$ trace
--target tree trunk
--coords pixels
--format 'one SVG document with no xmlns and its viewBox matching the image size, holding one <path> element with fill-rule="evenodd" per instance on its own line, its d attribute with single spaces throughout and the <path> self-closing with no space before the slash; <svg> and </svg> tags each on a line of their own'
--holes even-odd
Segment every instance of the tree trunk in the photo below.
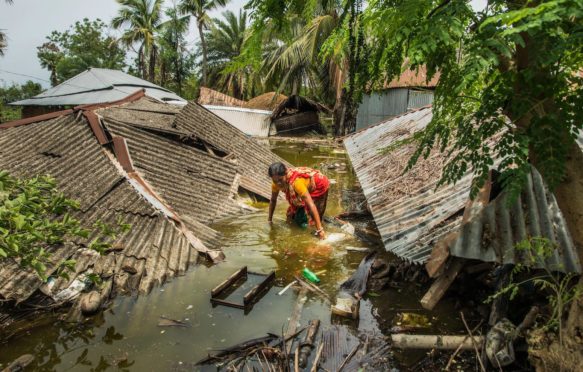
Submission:
<svg viewBox="0 0 583 372">
<path fill-rule="evenodd" d="M 148 68 L 149 72 L 149 81 L 154 82 L 155 82 L 155 71 L 157 55 L 157 47 L 153 44 L 150 49 L 149 64 Z"/>
<path fill-rule="evenodd" d="M 147 78 L 146 73 L 145 63 L 144 52 L 144 45 L 142 44 L 139 49 L 138 52 L 138 68 L 140 72 L 142 80 Z"/>
<path fill-rule="evenodd" d="M 58 81 L 56 69 L 56 64 L 55 66 L 51 66 L 51 73 L 50 78 L 51 84 L 53 87 L 57 85 L 58 85 Z"/>
<path fill-rule="evenodd" d="M 203 25 L 200 19 L 197 24 L 198 25 L 198 29 L 201 41 L 202 51 L 203 56 L 202 67 L 202 85 L 206 87 L 208 86 L 207 83 L 207 47 L 203 30 Z"/>
</svg>

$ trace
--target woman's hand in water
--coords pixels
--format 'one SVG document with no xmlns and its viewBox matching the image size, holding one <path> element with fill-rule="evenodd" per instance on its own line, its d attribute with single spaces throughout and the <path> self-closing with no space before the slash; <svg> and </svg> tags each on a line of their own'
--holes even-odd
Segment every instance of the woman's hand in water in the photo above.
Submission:
<svg viewBox="0 0 583 372">
<path fill-rule="evenodd" d="M 326 234 L 324 230 L 322 229 L 321 229 L 316 232 L 316 233 L 320 240 L 322 240 L 326 239 Z"/>
</svg>

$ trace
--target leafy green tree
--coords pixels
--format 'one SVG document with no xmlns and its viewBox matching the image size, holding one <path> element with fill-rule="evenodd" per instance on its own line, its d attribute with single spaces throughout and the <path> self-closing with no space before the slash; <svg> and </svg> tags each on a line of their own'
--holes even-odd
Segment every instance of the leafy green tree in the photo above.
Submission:
<svg viewBox="0 0 583 372">
<path fill-rule="evenodd" d="M 70 215 L 80 207 L 77 202 L 66 198 L 63 194 L 57 190 L 55 180 L 46 176 L 34 177 L 30 179 L 20 179 L 12 177 L 5 171 L 0 171 L 0 261 L 11 260 L 18 263 L 23 267 L 35 270 L 42 279 L 46 280 L 47 271 L 53 268 L 61 269 L 72 268 L 75 262 L 71 260 L 65 261 L 61 267 L 56 267 L 51 261 L 51 252 L 55 246 L 81 239 L 86 239 L 89 235 L 89 230 L 84 228 L 78 220 Z M 118 233 L 129 230 L 129 225 L 121 224 L 117 228 L 112 228 L 102 223 L 98 223 L 94 228 L 100 231 L 97 237 L 87 245 L 101 253 L 107 249 Z M 62 274 L 67 275 L 64 270 Z"/>
<path fill-rule="evenodd" d="M 187 14 L 191 15 L 195 18 L 200 38 L 203 59 L 202 60 L 202 81 L 205 87 L 208 83 L 207 58 L 208 50 L 204 32 L 206 30 L 210 27 L 211 20 L 208 14 L 211 11 L 220 7 L 224 7 L 228 2 L 230 0 L 181 0 L 179 4 L 178 8 L 182 14 Z"/>
<path fill-rule="evenodd" d="M 351 30 L 355 27 L 340 27 L 348 22 L 351 12 L 350 3 L 332 0 L 315 0 L 311 1 L 293 0 L 280 1 L 268 0 L 253 0 L 248 5 L 253 11 L 253 22 L 251 35 L 245 45 L 244 55 L 250 61 L 259 60 L 267 80 L 267 85 L 276 84 L 277 90 L 297 94 L 301 92 L 325 102 L 335 103 L 335 115 L 337 127 L 347 112 L 345 108 L 346 98 L 344 97 L 347 91 L 345 87 L 351 66 L 349 62 L 350 52 L 348 41 L 340 31 Z M 337 134 L 343 134 L 337 129 Z"/>
<path fill-rule="evenodd" d="M 140 45 L 137 52 L 138 56 L 138 67 L 141 73 L 142 78 L 154 81 L 158 50 L 158 46 L 156 42 L 156 37 L 161 28 L 162 20 L 162 10 L 163 0 L 115 0 L 122 6 L 119 10 L 117 16 L 113 18 L 111 23 L 114 28 L 118 29 L 126 27 L 120 40 L 130 49 L 136 44 Z"/>
<path fill-rule="evenodd" d="M 63 58 L 64 54 L 56 43 L 52 41 L 48 42 L 44 42 L 41 46 L 37 47 L 37 56 L 42 67 L 50 71 L 50 81 L 52 86 L 55 86 L 59 84 L 59 79 L 57 71 L 57 66 L 60 61 Z"/>
<path fill-rule="evenodd" d="M 234 71 L 230 71 L 226 69 L 229 63 L 240 55 L 242 50 L 247 33 L 247 12 L 240 10 L 238 16 L 234 13 L 230 11 L 223 12 L 223 19 L 213 19 L 213 26 L 210 30 L 205 32 L 209 51 L 208 58 L 208 71 L 210 79 L 213 83 L 210 87 L 220 90 L 240 99 L 244 98 L 243 94 L 247 87 L 248 77 L 249 73 L 248 69 L 238 69 Z"/>
<path fill-rule="evenodd" d="M 574 140 L 583 126 L 583 79 L 580 72 L 583 67 L 583 21 L 583 0 L 490 0 L 484 10 L 475 11 L 467 1 L 457 0 L 432 1 L 426 0 L 392 1 L 372 0 L 363 14 L 368 43 L 379 47 L 371 49 L 367 67 L 373 81 L 382 82 L 398 75 L 406 61 L 413 69 L 425 64 L 429 74 L 428 79 L 439 70 L 440 79 L 436 89 L 432 121 L 420 139 L 420 145 L 412 163 L 436 146 L 449 152 L 451 159 L 445 168 L 443 182 L 456 182 L 470 168 L 479 176 L 473 192 L 485 180 L 495 158 L 501 158 L 500 170 L 506 187 L 516 195 L 525 183 L 530 164 L 535 164 L 551 187 L 559 186 L 557 196 L 568 221 L 576 242 L 583 246 L 583 231 L 580 216 L 583 204 L 570 196 L 583 193 L 581 178 L 581 153 Z M 495 146 L 489 146 L 486 140 L 497 133 L 502 136 Z M 569 186 L 560 185 L 566 180 Z"/>
<path fill-rule="evenodd" d="M 14 84 L 8 87 L 0 88 L 0 123 L 13 120 L 17 120 L 21 118 L 21 108 L 17 107 L 7 106 L 8 103 L 29 98 L 38 94 L 42 91 L 42 86 L 39 84 L 29 80 L 23 85 Z"/>
<path fill-rule="evenodd" d="M 107 36 L 107 25 L 99 19 L 92 21 L 86 18 L 77 22 L 64 32 L 54 31 L 47 37 L 48 42 L 37 48 L 37 55 L 42 67 L 48 69 L 51 73 L 50 83 L 54 86 L 92 67 L 118 69 L 125 67 L 125 53 L 119 46 L 113 36 Z"/>
</svg>

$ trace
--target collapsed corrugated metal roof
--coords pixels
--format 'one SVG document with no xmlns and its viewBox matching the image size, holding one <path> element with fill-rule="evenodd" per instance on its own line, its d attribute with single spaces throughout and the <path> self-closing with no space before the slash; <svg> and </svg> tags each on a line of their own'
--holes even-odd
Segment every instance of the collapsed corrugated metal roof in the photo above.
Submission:
<svg viewBox="0 0 583 372">
<path fill-rule="evenodd" d="M 429 257 L 433 243 L 461 225 L 461 212 L 469 195 L 471 175 L 467 175 L 454 185 L 444 185 L 436 189 L 446 160 L 444 155 L 434 150 L 427 159 L 420 159 L 411 170 L 403 174 L 405 168 L 416 147 L 415 144 L 407 144 L 385 154 L 381 150 L 401 140 L 409 138 L 416 132 L 425 128 L 432 119 L 432 107 L 425 107 L 390 119 L 347 137 L 344 141 L 346 148 L 371 210 L 386 249 L 407 260 L 417 263 L 423 263 Z"/>
<path fill-rule="evenodd" d="M 81 241 L 51 248 L 53 252 L 53 266 L 49 265 L 48 275 L 54 270 L 59 262 L 71 257 L 80 259 L 77 263 L 77 274 L 92 266 L 95 273 L 100 274 L 102 270 L 112 272 L 115 289 L 119 292 L 138 290 L 143 293 L 148 292 L 154 285 L 163 283 L 165 279 L 183 273 L 198 257 L 196 246 L 179 227 L 180 220 L 172 220 L 147 200 L 148 193 L 145 189 L 132 186 L 130 178 L 109 152 L 99 144 L 85 117 L 74 114 L 5 129 L 0 126 L 0 167 L 19 177 L 29 177 L 40 174 L 48 174 L 56 179 L 59 188 L 67 197 L 79 200 L 81 208 L 76 216 L 86 226 L 90 226 L 95 222 L 115 223 L 119 218 L 132 225 L 132 229 L 120 237 L 121 251 L 99 256 L 86 250 L 87 242 Z M 3 260 L 0 265 L 0 297 L 18 302 L 25 300 L 43 284 L 35 273 L 7 260 Z M 62 280 L 54 287 L 53 292 L 66 287 L 77 277 L 72 274 L 70 281 Z M 130 263 L 137 270 L 133 275 L 121 269 Z"/>
<path fill-rule="evenodd" d="M 174 93 L 166 89 L 147 81 L 130 75 L 118 70 L 98 68 L 91 68 L 66 81 L 31 98 L 11 103 L 11 105 L 28 106 L 67 106 L 110 102 L 122 99 L 141 89 L 145 89 L 146 95 L 160 101 L 182 105 L 186 104 L 185 100 Z"/>
<path fill-rule="evenodd" d="M 507 193 L 503 192 L 492 201 L 484 203 L 481 199 L 488 199 L 489 195 L 476 199 L 469 204 L 473 217 L 460 228 L 455 239 L 449 239 L 448 244 L 450 254 L 459 257 L 503 264 L 520 263 L 538 268 L 546 268 L 553 271 L 574 272 L 581 273 L 581 267 L 577 253 L 565 220 L 554 196 L 545 185 L 542 176 L 533 167 L 531 173 L 527 177 L 527 183 L 521 195 L 509 206 Z M 546 261 L 542 262 L 539 258 L 531 256 L 528 251 L 522 251 L 516 248 L 516 244 L 526 240 L 530 237 L 543 237 L 555 244 L 557 249 Z"/>
<path fill-rule="evenodd" d="M 173 126 L 175 130 L 193 135 L 226 151 L 230 156 L 234 156 L 237 160 L 238 164 L 237 170 L 241 177 L 240 187 L 246 190 L 268 199 L 271 195 L 271 181 L 267 174 L 268 166 L 275 162 L 287 163 L 281 158 L 259 143 L 216 115 L 194 102 L 187 104 L 176 117 Z"/>
<path fill-rule="evenodd" d="M 243 212 L 240 205 L 235 200 L 239 183 L 236 159 L 226 160 L 226 152 L 219 156 L 220 150 L 212 154 L 206 149 L 214 147 L 184 133 L 151 125 L 163 123 L 167 128 L 173 119 L 173 114 L 164 114 L 166 104 L 155 102 L 145 96 L 140 100 L 123 105 L 96 110 L 108 132 L 113 136 L 120 136 L 127 139 L 128 147 L 134 166 L 171 206 L 175 210 L 184 217 L 206 224 L 223 217 Z M 148 112 L 136 108 L 148 106 Z"/>
</svg>

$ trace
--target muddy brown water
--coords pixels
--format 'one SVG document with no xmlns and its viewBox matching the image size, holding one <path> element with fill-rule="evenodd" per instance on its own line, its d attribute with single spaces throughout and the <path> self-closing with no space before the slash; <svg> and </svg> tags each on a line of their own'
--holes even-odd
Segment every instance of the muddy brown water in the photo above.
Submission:
<svg viewBox="0 0 583 372">
<path fill-rule="evenodd" d="M 310 232 L 287 224 L 284 220 L 286 203 L 279 201 L 273 225 L 267 223 L 267 204 L 259 204 L 260 212 L 241 217 L 224 220 L 212 226 L 226 235 L 224 250 L 227 257 L 226 262 L 210 267 L 199 265 L 182 277 L 176 278 L 146 296 L 117 298 L 108 310 L 80 324 L 67 324 L 47 315 L 47 322 L 0 345 L 0 369 L 22 354 L 32 354 L 36 357 L 30 370 L 88 370 L 99 371 L 116 369 L 142 371 L 191 370 L 194 363 L 213 351 L 224 348 L 245 340 L 262 336 L 268 332 L 281 334 L 288 321 L 297 299 L 297 292 L 291 289 L 281 296 L 276 293 L 306 266 L 313 271 L 322 271 L 320 287 L 332 297 L 337 293 L 339 285 L 353 273 L 365 254 L 358 252 L 347 252 L 346 247 L 367 247 L 366 243 L 349 236 L 344 240 L 328 246 L 322 245 Z M 354 334 L 365 333 L 383 336 L 392 325 L 396 314 L 403 311 L 428 315 L 432 324 L 426 333 L 463 333 L 463 329 L 451 303 L 446 300 L 441 302 L 434 312 L 426 312 L 418 305 L 421 292 L 415 282 L 398 289 L 389 289 L 370 294 L 361 303 L 359 322 L 346 321 L 340 322 Z M 329 195 L 327 215 L 332 216 L 352 207 L 349 190 L 353 188 L 356 180 L 345 153 L 340 149 L 323 145 L 282 142 L 270 143 L 274 151 L 293 164 L 321 168 L 333 182 Z M 238 309 L 221 306 L 213 307 L 210 302 L 210 290 L 239 268 L 246 265 L 252 271 L 265 273 L 276 270 L 276 285 L 247 313 Z M 304 326 L 310 319 L 320 319 L 324 328 L 332 323 L 329 306 L 310 293 L 302 313 L 301 322 Z M 425 355 L 425 351 L 394 352 L 396 368 L 405 370 Z M 161 316 L 186 322 L 188 327 L 157 327 Z M 340 165 L 340 170 L 324 168 L 322 163 Z M 326 225 L 327 233 L 342 233 L 342 231 Z"/>
</svg>

